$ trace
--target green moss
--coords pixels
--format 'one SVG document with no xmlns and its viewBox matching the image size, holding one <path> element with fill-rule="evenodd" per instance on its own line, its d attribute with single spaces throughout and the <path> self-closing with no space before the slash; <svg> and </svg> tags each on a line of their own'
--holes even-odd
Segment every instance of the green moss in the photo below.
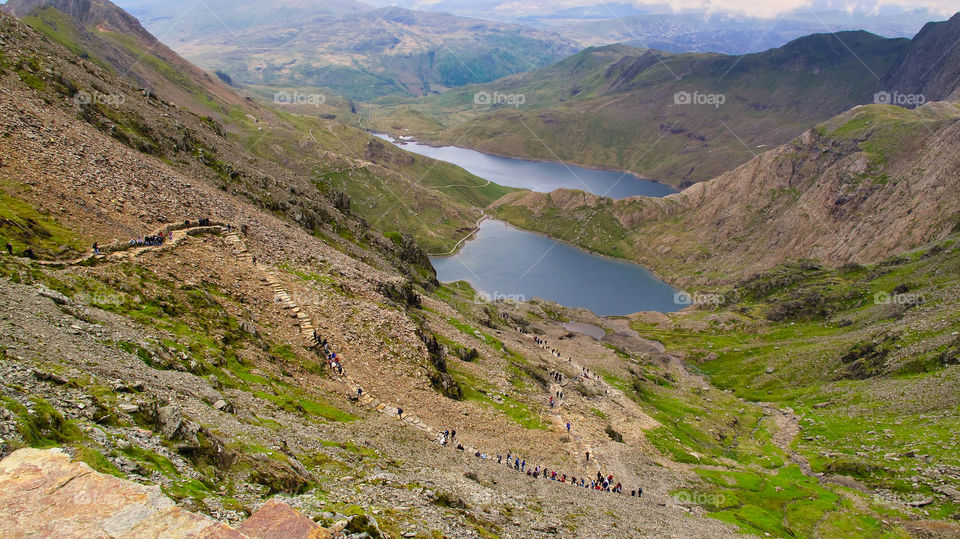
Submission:
<svg viewBox="0 0 960 539">
<path fill-rule="evenodd" d="M 29 192 L 30 187 L 0 178 L 0 247 L 9 243 L 13 246 L 15 252 L 20 254 L 29 246 L 39 258 L 73 258 L 79 256 L 87 251 L 86 242 L 72 230 L 62 225 L 46 213 L 41 212 L 25 200 L 22 195 Z"/>
<path fill-rule="evenodd" d="M 93 469 L 98 472 L 111 475 L 118 477 L 124 477 L 123 473 L 101 453 L 95 449 L 86 446 L 82 446 L 77 450 L 76 460 L 81 461 L 87 464 Z"/>
<path fill-rule="evenodd" d="M 358 417 L 343 411 L 331 405 L 313 399 L 286 394 L 275 395 L 262 391 L 253 391 L 252 394 L 257 397 L 270 401 L 279 407 L 291 413 L 301 414 L 308 418 L 312 417 L 321 418 L 329 421 L 342 422 L 350 422 L 359 419 Z"/>
<path fill-rule="evenodd" d="M 492 398 L 493 391 L 482 381 L 469 373 L 451 368 L 449 372 L 462 388 L 464 400 L 480 402 L 501 412 L 516 424 L 528 429 L 547 429 L 549 425 L 532 409 L 530 405 L 506 394 L 502 394 L 499 400 Z"/>
<path fill-rule="evenodd" d="M 121 451 L 124 455 L 147 469 L 157 472 L 167 477 L 179 477 L 179 473 L 171 461 L 167 458 L 153 451 L 132 444 Z"/>
<path fill-rule="evenodd" d="M 82 441 L 86 438 L 74 420 L 65 420 L 63 416 L 45 400 L 39 397 L 35 397 L 30 408 L 24 406 L 12 398 L 3 397 L 2 401 L 7 408 L 17 415 L 17 429 L 28 445 L 32 447 L 44 448 L 73 443 Z"/>
</svg>

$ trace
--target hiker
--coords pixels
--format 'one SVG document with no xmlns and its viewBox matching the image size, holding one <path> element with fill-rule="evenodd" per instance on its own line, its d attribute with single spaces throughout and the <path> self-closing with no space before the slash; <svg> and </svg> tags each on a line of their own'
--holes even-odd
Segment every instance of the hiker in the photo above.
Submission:
<svg viewBox="0 0 960 539">
<path fill-rule="evenodd" d="M 257 264 L 257 261 L 256 256 L 253 256 L 252 259 L 252 264 L 255 265 Z"/>
<path fill-rule="evenodd" d="M 525 459 L 524 459 L 521 464 L 521 471 L 523 471 L 525 470 L 525 466 L 526 464 Z"/>
<path fill-rule="evenodd" d="M 93 245 L 93 251 L 95 255 L 99 255 L 100 253 L 98 242 L 94 242 Z"/>
<path fill-rule="evenodd" d="M 9 255 L 13 255 L 13 246 L 9 243 L 10 242 L 6 243 L 6 249 Z"/>
<path fill-rule="evenodd" d="M 358 398 L 361 397 L 363 392 L 362 387 L 358 387 L 357 390 Z"/>
<path fill-rule="evenodd" d="M 638 487 L 637 490 L 637 496 L 638 498 L 642 497 L 643 489 L 640 487 Z"/>
<path fill-rule="evenodd" d="M 590 460 L 590 451 L 588 451 L 585 453 L 586 457 L 586 462 L 589 462 Z"/>
<path fill-rule="evenodd" d="M 36 257 L 35 253 L 34 252 L 31 247 L 27 247 L 23 252 L 23 256 L 29 259 L 35 259 Z"/>
<path fill-rule="evenodd" d="M 451 429 L 450 432 L 450 436 L 451 440 L 455 438 L 456 434 L 456 430 L 455 429 Z"/>
<path fill-rule="evenodd" d="M 571 425 L 568 421 L 566 424 L 566 429 L 569 434 L 571 430 Z"/>
<path fill-rule="evenodd" d="M 397 410 L 398 415 L 398 419 L 402 419 L 403 415 L 403 409 L 398 407 Z"/>
</svg>

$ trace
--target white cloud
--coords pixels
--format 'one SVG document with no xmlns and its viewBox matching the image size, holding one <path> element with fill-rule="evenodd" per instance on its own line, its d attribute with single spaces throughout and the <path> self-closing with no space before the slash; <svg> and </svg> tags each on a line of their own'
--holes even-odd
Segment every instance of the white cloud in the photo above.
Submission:
<svg viewBox="0 0 960 539">
<path fill-rule="evenodd" d="M 767 0 L 669 0 L 669 4 L 674 11 L 693 11 L 711 13 L 733 13 L 752 17 L 767 18 L 772 18 L 784 13 L 792 11 L 796 9 L 810 7 L 813 0 L 778 0 L 774 2 Z"/>
</svg>

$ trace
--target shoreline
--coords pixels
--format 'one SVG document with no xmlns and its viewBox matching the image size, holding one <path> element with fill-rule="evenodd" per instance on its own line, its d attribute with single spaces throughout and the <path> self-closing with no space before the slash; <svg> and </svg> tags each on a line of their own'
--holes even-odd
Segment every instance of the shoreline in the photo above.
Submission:
<svg viewBox="0 0 960 539">
<path fill-rule="evenodd" d="M 458 241 L 452 249 L 445 253 L 427 253 L 429 258 L 447 258 L 456 256 L 466 243 L 474 238 L 479 231 L 482 222 L 489 219 L 500 222 L 507 226 L 519 231 L 535 234 L 542 237 L 562 243 L 588 254 L 606 259 L 635 265 L 647 271 L 658 280 L 679 291 L 680 289 L 669 278 L 638 262 L 627 258 L 621 258 L 598 252 L 568 240 L 564 240 L 536 230 L 526 229 L 509 222 L 487 214 L 482 208 L 483 215 L 477 222 L 472 231 Z M 411 142 L 435 148 L 452 147 L 473 151 L 503 158 L 543 163 L 558 163 L 545 159 L 532 159 L 509 156 L 453 145 L 442 145 L 422 142 L 409 135 L 399 135 L 412 137 L 407 141 L 388 133 L 368 131 L 368 133 L 379 138 L 387 137 L 387 141 L 400 148 Z M 569 164 L 583 169 L 629 174 L 641 180 L 666 186 L 677 191 L 674 194 L 680 193 L 677 187 L 652 179 L 641 178 L 630 172 L 620 170 Z M 490 182 L 488 178 L 482 178 Z"/>
<path fill-rule="evenodd" d="M 444 144 L 427 142 L 413 138 L 409 140 L 404 140 L 388 133 L 368 131 L 373 136 L 384 136 L 389 137 L 391 143 L 401 148 L 408 143 L 415 143 L 433 148 L 442 148 L 449 147 L 472 151 L 500 158 L 541 163 L 556 163 L 593 171 L 618 173 L 632 176 L 639 180 L 666 186 L 675 190 L 675 194 L 681 192 L 680 187 L 656 179 L 640 176 L 632 172 L 615 168 L 583 164 L 574 162 L 558 161 L 544 158 L 522 157 L 473 148 L 466 147 L 453 144 Z"/>
<path fill-rule="evenodd" d="M 466 242 L 473 238 L 479 230 L 482 222 L 490 218 L 482 209 L 481 211 L 482 215 L 473 228 L 466 236 L 459 240 L 451 250 L 446 253 L 438 254 L 427 253 L 428 258 L 448 258 L 456 255 Z"/>
<path fill-rule="evenodd" d="M 647 271 L 658 280 L 666 284 L 677 291 L 684 290 L 676 284 L 669 278 L 662 275 L 653 269 L 634 260 L 612 256 L 592 250 L 567 240 L 560 239 L 539 231 L 526 229 L 509 222 L 490 215 L 485 215 L 477 224 L 474 230 L 466 237 L 461 239 L 454 251 L 441 255 L 427 254 L 431 258 L 449 258 L 457 255 L 465 243 L 474 237 L 479 230 L 480 225 L 483 221 L 490 220 L 499 222 L 518 231 L 534 234 L 542 237 L 562 243 L 588 254 L 612 261 L 627 263 L 637 266 Z M 564 306 L 570 308 L 575 308 L 568 306 Z"/>
</svg>

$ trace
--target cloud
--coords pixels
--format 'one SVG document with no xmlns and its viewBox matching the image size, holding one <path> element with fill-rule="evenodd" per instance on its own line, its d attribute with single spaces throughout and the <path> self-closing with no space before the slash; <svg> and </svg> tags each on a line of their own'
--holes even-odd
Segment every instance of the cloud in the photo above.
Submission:
<svg viewBox="0 0 960 539">
<path fill-rule="evenodd" d="M 812 4 L 812 0 L 780 0 L 773 2 L 769 0 L 668 0 L 670 7 L 675 11 L 692 11 L 710 13 L 732 13 L 751 17 L 766 18 L 772 18 L 787 12 L 802 8 L 809 8 Z"/>
</svg>

